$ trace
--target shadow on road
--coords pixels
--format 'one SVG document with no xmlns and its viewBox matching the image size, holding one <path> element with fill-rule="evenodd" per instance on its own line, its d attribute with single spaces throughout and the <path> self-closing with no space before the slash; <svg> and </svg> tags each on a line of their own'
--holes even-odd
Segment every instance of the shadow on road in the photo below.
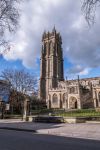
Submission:
<svg viewBox="0 0 100 150">
<path fill-rule="evenodd" d="M 35 130 L 46 129 L 51 129 L 54 128 L 52 129 L 62 127 L 62 124 L 60 123 L 55 124 L 57 123 L 41 123 L 27 122 L 20 122 L 18 123 L 2 123 L 0 124 L 0 128 L 4 127 L 7 128 L 5 127 L 12 128 L 25 129 Z"/>
<path fill-rule="evenodd" d="M 62 137 L 50 135 L 35 134 L 31 133 L 24 132 L 12 131 L 1 130 L 0 133 L 0 150 L 6 150 L 4 149 L 11 150 L 23 150 L 21 149 L 28 150 L 43 150 L 41 149 L 50 150 L 100 150 L 100 141 L 92 140 L 78 139 L 74 138 Z"/>
</svg>

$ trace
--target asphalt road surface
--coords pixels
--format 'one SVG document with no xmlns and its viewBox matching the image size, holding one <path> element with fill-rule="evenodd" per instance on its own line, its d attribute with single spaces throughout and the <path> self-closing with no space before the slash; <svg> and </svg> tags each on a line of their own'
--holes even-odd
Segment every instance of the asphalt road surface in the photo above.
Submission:
<svg viewBox="0 0 100 150">
<path fill-rule="evenodd" d="M 71 138 L 62 137 L 49 135 L 43 135 L 31 133 L 28 132 L 16 131 L 0 130 L 0 150 L 100 150 L 100 141 L 90 140 L 79 139 Z"/>
</svg>

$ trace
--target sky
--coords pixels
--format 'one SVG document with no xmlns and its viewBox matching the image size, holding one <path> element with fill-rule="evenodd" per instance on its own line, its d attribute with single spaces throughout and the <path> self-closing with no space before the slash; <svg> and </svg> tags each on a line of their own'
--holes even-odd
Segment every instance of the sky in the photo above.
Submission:
<svg viewBox="0 0 100 150">
<path fill-rule="evenodd" d="M 42 42 L 41 41 L 44 30 L 48 31 L 52 31 L 52 30 L 55 24 L 55 26 L 57 31 L 61 33 L 63 43 L 62 48 L 63 46 L 64 64 L 64 76 L 68 78 L 72 78 L 72 79 L 77 77 L 79 74 L 81 78 L 90 77 L 100 76 L 100 12 L 99 8 L 97 8 L 96 13 L 95 23 L 90 27 L 88 25 L 81 10 L 82 0 L 72 1 L 74 0 L 27 0 L 21 3 L 20 4 L 20 11 L 21 15 L 19 21 L 19 27 L 15 34 L 10 36 L 7 32 L 7 38 L 11 40 L 12 46 L 11 50 L 5 55 L 4 56 L 0 56 L 0 71 L 1 73 L 3 69 L 8 68 L 21 69 L 25 69 L 39 77 L 40 71 L 40 55 Z"/>
</svg>

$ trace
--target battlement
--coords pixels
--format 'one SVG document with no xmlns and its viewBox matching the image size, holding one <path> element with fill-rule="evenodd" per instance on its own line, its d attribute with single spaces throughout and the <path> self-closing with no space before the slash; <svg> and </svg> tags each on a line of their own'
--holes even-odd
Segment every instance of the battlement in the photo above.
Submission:
<svg viewBox="0 0 100 150">
<path fill-rule="evenodd" d="M 61 42 L 62 42 L 62 39 L 60 33 L 56 31 L 55 26 L 51 32 L 48 31 L 47 33 L 45 30 L 42 36 L 42 41 L 44 41 L 50 39 L 55 38 Z"/>
</svg>

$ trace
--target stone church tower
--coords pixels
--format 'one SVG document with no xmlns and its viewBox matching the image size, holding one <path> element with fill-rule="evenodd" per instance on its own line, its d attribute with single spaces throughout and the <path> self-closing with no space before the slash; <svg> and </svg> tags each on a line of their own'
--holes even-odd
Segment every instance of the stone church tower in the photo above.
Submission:
<svg viewBox="0 0 100 150">
<path fill-rule="evenodd" d="M 41 63 L 40 78 L 40 86 L 39 97 L 46 102 L 47 108 L 68 109 L 76 109 L 87 108 L 100 107 L 100 77 L 93 78 L 89 78 L 69 80 L 64 80 L 63 73 L 63 58 L 62 43 L 62 39 L 60 33 L 58 33 L 54 27 L 52 31 L 53 32 L 44 32 L 43 34 L 42 41 L 41 60 L 40 65 Z"/>
<path fill-rule="evenodd" d="M 46 33 L 46 32 L 43 33 L 42 42 L 41 58 L 40 61 L 41 59 L 40 65 L 41 63 L 40 76 L 40 98 L 44 100 L 46 100 L 48 99 L 48 95 L 49 89 L 56 88 L 58 87 L 58 83 L 59 81 L 63 81 L 64 80 L 63 73 L 63 60 L 62 43 L 62 39 L 60 33 L 57 33 L 56 28 L 55 30 L 55 26 L 50 34 L 50 32 Z"/>
</svg>

